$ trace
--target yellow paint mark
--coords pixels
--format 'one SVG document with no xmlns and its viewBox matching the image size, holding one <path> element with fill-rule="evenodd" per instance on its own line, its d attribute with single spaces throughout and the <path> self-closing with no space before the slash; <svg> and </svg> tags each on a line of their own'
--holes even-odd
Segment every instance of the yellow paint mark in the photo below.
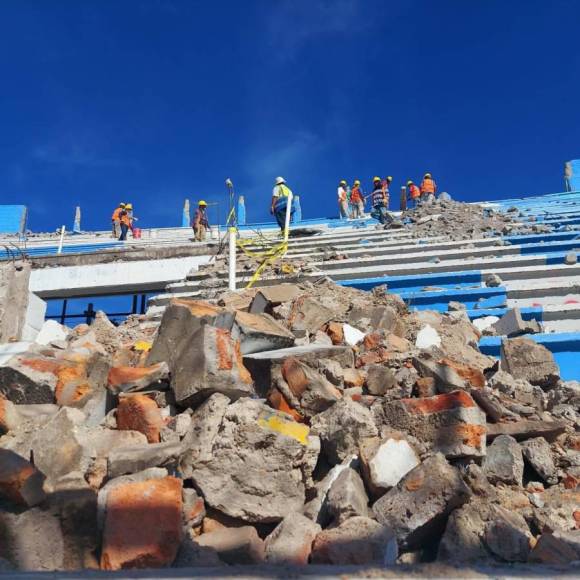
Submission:
<svg viewBox="0 0 580 580">
<path fill-rule="evenodd" d="M 261 415 L 258 419 L 258 426 L 271 430 L 294 439 L 306 446 L 308 442 L 309 427 L 303 424 L 298 423 L 294 421 L 273 413 L 271 414 L 267 413 Z"/>
<path fill-rule="evenodd" d="M 147 351 L 151 350 L 152 346 L 152 342 L 142 341 L 137 341 L 134 345 L 134 350 L 144 352 L 142 351 Z"/>
</svg>

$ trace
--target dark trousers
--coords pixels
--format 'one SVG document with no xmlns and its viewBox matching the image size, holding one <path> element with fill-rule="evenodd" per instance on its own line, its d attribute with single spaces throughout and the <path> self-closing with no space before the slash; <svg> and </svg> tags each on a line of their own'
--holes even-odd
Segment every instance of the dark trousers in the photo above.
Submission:
<svg viewBox="0 0 580 580">
<path fill-rule="evenodd" d="M 119 241 L 125 241 L 127 238 L 128 229 L 129 229 L 128 225 L 121 223 L 121 234 L 119 238 Z"/>
</svg>

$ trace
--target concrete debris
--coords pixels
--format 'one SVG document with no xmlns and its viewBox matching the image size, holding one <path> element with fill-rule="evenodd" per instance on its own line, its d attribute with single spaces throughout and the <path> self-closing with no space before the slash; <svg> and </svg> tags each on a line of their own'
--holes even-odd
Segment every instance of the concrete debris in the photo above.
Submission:
<svg viewBox="0 0 580 580">
<path fill-rule="evenodd" d="M 484 282 L 487 287 L 497 287 L 501 286 L 503 282 L 501 278 L 496 274 L 489 274 L 485 276 Z"/>
<path fill-rule="evenodd" d="M 577 264 L 578 259 L 577 257 L 577 253 L 573 251 L 567 253 L 564 259 L 564 263 L 567 265 L 573 265 Z"/>
<path fill-rule="evenodd" d="M 0 368 L 0 569 L 72 571 L 191 566 L 349 564 L 380 566 L 436 560 L 480 564 L 527 561 L 566 564 L 577 559 L 580 402 L 579 383 L 562 381 L 551 353 L 530 339 L 512 336 L 537 330 L 515 308 L 495 323 L 495 332 L 504 335 L 501 363 L 479 351 L 480 333 L 461 305 L 449 303 L 449 312 L 409 310 L 402 300 L 382 286 L 368 292 L 334 284 L 329 278 L 298 278 L 309 269 L 308 258 L 295 267 L 293 277 L 299 281 L 221 294 L 224 260 L 220 257 L 204 270 L 190 273 L 189 280 L 205 280 L 204 300 L 174 298 L 160 317 L 135 315 L 117 327 L 100 312 L 93 323 L 69 330 L 48 322 L 36 340 L 2 345 Z M 466 239 L 489 233 L 488 226 L 507 233 L 521 227 L 512 218 L 480 207 L 443 201 L 405 213 L 421 232 Z M 239 265 L 249 272 L 254 263 L 247 259 Z M 486 278 L 488 287 L 502 283 Z"/>
<path fill-rule="evenodd" d="M 533 334 L 542 332 L 541 325 L 535 320 L 523 320 L 520 309 L 516 307 L 508 310 L 493 326 L 495 333 L 500 336 L 505 336 L 510 338 L 524 334 Z"/>
</svg>

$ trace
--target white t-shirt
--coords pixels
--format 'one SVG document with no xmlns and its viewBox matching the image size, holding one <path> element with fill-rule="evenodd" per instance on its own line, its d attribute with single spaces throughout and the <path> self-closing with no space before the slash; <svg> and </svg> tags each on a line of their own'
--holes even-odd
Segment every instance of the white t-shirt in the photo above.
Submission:
<svg viewBox="0 0 580 580">
<path fill-rule="evenodd" d="M 338 196 L 338 200 L 339 202 L 343 201 L 347 201 L 347 193 L 346 189 L 342 186 L 339 186 L 337 192 Z"/>
</svg>

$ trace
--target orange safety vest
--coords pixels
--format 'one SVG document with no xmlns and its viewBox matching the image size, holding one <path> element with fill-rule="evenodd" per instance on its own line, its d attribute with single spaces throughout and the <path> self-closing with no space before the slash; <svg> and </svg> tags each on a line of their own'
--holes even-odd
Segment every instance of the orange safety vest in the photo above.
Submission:
<svg viewBox="0 0 580 580">
<path fill-rule="evenodd" d="M 120 219 L 120 215 L 121 211 L 123 211 L 121 207 L 119 207 L 115 209 L 112 215 L 112 221 L 115 221 Z"/>
<path fill-rule="evenodd" d="M 124 210 L 123 210 L 120 215 L 120 222 L 126 225 L 130 228 L 132 225 L 132 219 L 128 212 Z"/>
<path fill-rule="evenodd" d="M 409 191 L 411 199 L 416 199 L 420 197 L 420 193 L 421 193 L 418 187 L 414 184 L 413 184 L 409 186 Z"/>
<path fill-rule="evenodd" d="M 436 186 L 434 180 L 430 178 L 424 178 L 421 184 L 421 193 L 423 193 L 434 194 Z"/>
<path fill-rule="evenodd" d="M 361 196 L 360 187 L 356 186 L 352 188 L 351 193 L 351 202 L 355 203 L 359 203 L 362 199 L 362 194 Z"/>
</svg>

